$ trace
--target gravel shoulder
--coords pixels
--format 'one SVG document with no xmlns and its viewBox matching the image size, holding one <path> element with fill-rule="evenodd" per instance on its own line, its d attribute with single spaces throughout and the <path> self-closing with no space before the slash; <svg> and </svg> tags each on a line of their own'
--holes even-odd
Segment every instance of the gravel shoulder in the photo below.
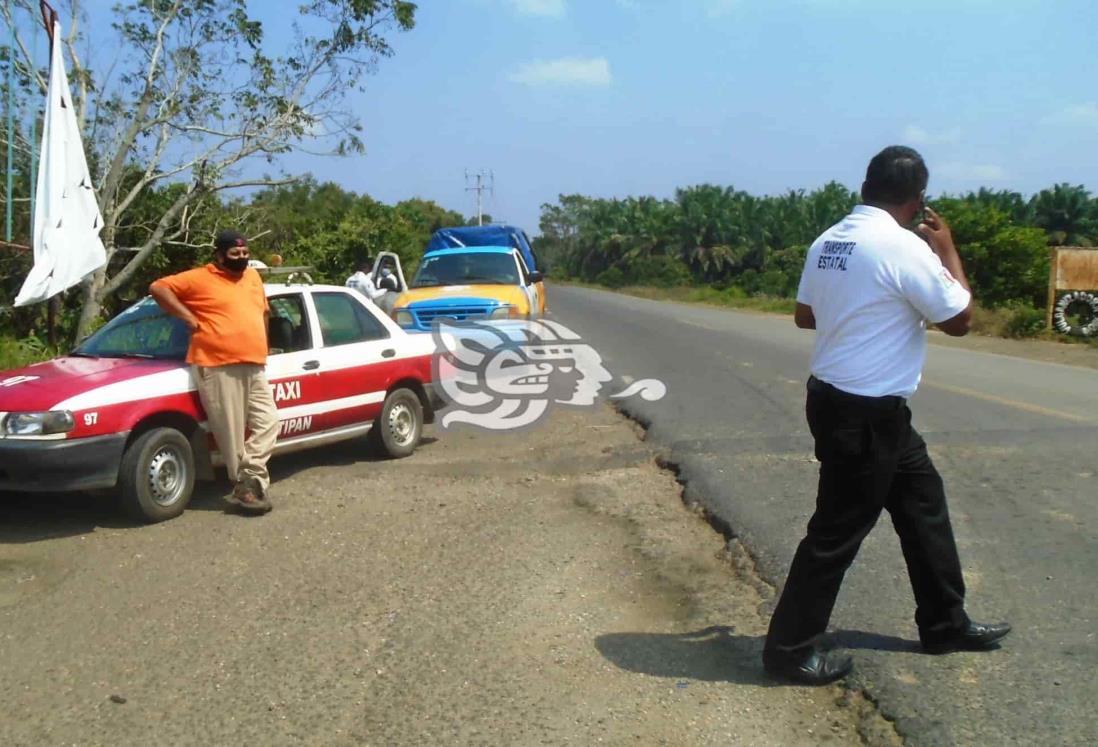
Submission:
<svg viewBox="0 0 1098 747">
<path fill-rule="evenodd" d="M 950 347 L 954 347 L 1028 359 L 1098 369 L 1098 344 L 1062 340 L 1013 339 L 972 334 L 961 337 L 952 337 L 932 328 L 928 337 L 930 343 Z M 701 302 L 664 299 L 660 297 L 661 289 L 644 289 L 645 292 L 612 291 L 602 287 L 578 283 L 558 283 L 559 285 L 589 288 L 663 302 L 723 309 L 733 313 L 785 317 L 793 321 L 789 314 L 745 308 L 740 308 Z"/>
<path fill-rule="evenodd" d="M 105 503 L 85 496 L 0 496 L 0 699 L 0 742 L 7 744 L 526 744 L 740 744 L 745 745 L 898 744 L 895 734 L 860 695 L 835 686 L 821 689 L 775 686 L 763 676 L 758 663 L 765 623 L 758 611 L 771 594 L 739 552 L 682 501 L 680 488 L 633 423 L 607 409 L 558 412 L 543 426 L 518 435 L 494 436 L 469 431 L 434 434 L 413 457 L 396 462 L 362 459 L 362 442 L 274 460 L 276 511 L 256 520 L 224 513 L 218 492 L 208 491 L 178 520 L 148 527 L 125 526 Z"/>
<path fill-rule="evenodd" d="M 1098 345 L 1090 344 L 1034 340 L 1010 339 L 971 334 L 961 338 L 951 337 L 934 329 L 928 338 L 932 344 L 1041 361 L 1098 369 Z"/>
</svg>

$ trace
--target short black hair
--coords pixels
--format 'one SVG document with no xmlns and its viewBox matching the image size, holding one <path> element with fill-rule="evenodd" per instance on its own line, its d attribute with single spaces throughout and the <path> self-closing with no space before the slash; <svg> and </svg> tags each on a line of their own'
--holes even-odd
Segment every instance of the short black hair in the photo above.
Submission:
<svg viewBox="0 0 1098 747">
<path fill-rule="evenodd" d="M 216 237 L 214 243 L 215 251 L 219 253 L 227 253 L 228 250 L 234 247 L 243 246 L 247 245 L 245 237 L 237 231 L 230 229 L 226 229 L 219 232 Z"/>
<path fill-rule="evenodd" d="M 888 146 L 873 157 L 868 166 L 865 180 L 862 186 L 862 198 L 865 202 L 890 205 L 900 205 L 918 197 L 926 189 L 929 175 L 924 161 L 920 154 L 912 148 L 904 146 Z"/>
<path fill-rule="evenodd" d="M 364 272 L 368 272 L 372 271 L 374 264 L 374 259 L 368 255 L 360 261 L 357 267 L 358 271 Z"/>
</svg>

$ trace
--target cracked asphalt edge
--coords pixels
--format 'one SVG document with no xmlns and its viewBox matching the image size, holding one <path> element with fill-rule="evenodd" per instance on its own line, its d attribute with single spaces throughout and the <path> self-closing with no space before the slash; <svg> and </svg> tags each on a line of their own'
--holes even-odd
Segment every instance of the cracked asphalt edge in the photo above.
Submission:
<svg viewBox="0 0 1098 747">
<path fill-rule="evenodd" d="M 658 468 L 670 474 L 679 486 L 679 498 L 688 511 L 710 527 L 724 542 L 723 556 L 735 577 L 755 590 L 761 600 L 756 610 L 761 622 L 765 619 L 764 610 L 776 597 L 778 589 L 760 573 L 756 559 L 747 545 L 743 543 L 735 529 L 729 522 L 708 509 L 689 483 L 689 478 L 683 475 L 682 467 L 670 457 L 670 450 L 648 443 L 648 431 L 651 424 L 647 418 L 629 410 L 620 403 L 611 403 L 610 407 L 631 424 L 638 439 L 648 445 Z M 829 686 L 836 691 L 836 704 L 855 715 L 857 731 L 866 747 L 892 747 L 905 744 L 906 740 L 897 729 L 895 722 L 883 713 L 873 695 L 864 688 L 851 686 L 841 681 Z"/>
</svg>

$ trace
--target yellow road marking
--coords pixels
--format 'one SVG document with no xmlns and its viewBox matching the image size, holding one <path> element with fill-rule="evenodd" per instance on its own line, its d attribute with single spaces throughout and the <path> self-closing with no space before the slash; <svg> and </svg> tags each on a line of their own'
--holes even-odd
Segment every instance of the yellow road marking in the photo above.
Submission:
<svg viewBox="0 0 1098 747">
<path fill-rule="evenodd" d="M 967 396 L 1037 414 L 1083 423 L 1092 422 L 1093 419 L 1073 413 L 1066 412 L 1028 403 L 1001 397 L 976 390 L 948 385 L 923 381 L 924 385 L 930 387 L 953 393 Z"/>
</svg>

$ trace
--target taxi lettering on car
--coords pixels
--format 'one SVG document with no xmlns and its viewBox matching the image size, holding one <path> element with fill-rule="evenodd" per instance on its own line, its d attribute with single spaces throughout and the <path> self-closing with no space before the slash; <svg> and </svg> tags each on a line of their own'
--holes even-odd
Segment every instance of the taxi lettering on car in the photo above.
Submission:
<svg viewBox="0 0 1098 747">
<path fill-rule="evenodd" d="M 208 432 L 190 368 L 184 361 L 189 343 L 188 329 L 147 298 L 123 312 L 65 356 L 0 374 L 0 490 L 45 492 L 115 488 L 126 510 L 144 520 L 157 521 L 176 516 L 186 508 L 196 479 L 212 479 L 222 461 Z M 417 446 L 424 423 L 432 422 L 439 403 L 431 379 L 432 340 L 425 336 L 408 334 L 355 292 L 334 285 L 265 285 L 270 307 L 268 376 L 281 421 L 275 454 L 323 445 L 367 434 L 390 457 L 408 456 Z"/>
</svg>

